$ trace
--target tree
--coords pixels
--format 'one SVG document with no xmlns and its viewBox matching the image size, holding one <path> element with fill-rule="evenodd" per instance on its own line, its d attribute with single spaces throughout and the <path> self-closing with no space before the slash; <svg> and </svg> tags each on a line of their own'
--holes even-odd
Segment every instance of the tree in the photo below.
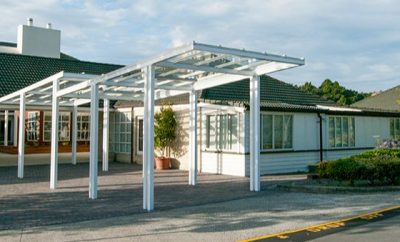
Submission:
<svg viewBox="0 0 400 242">
<path fill-rule="evenodd" d="M 349 105 L 356 102 L 361 100 L 371 95 L 371 93 L 358 92 L 354 90 L 347 89 L 339 84 L 340 83 L 336 81 L 332 81 L 329 79 L 325 79 L 318 88 L 310 83 L 312 82 L 307 82 L 298 87 L 303 90 L 309 93 L 315 94 L 326 99 L 331 100 L 341 105 Z"/>
<path fill-rule="evenodd" d="M 311 93 L 316 93 L 318 89 L 316 86 L 314 86 L 311 82 L 307 82 L 303 84 L 300 88 L 305 91 Z"/>
</svg>

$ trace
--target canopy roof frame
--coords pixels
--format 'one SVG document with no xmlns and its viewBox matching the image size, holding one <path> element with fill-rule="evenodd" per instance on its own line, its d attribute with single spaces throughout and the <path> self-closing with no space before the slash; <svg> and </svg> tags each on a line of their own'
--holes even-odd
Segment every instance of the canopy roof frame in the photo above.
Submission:
<svg viewBox="0 0 400 242">
<path fill-rule="evenodd" d="M 0 105 L 11 105 L 20 104 L 20 126 L 24 126 L 25 105 L 46 106 L 52 105 L 51 180 L 50 188 L 55 189 L 57 185 L 58 150 L 58 120 L 59 106 L 72 106 L 76 115 L 78 106 L 87 103 L 91 103 L 90 108 L 90 145 L 91 149 L 90 158 L 89 195 L 91 199 L 97 199 L 98 125 L 99 99 L 104 99 L 104 103 L 108 104 L 110 100 L 139 100 L 144 102 L 144 129 L 145 133 L 143 143 L 144 150 L 143 155 L 143 208 L 149 211 L 154 210 L 154 176 L 153 172 L 154 160 L 154 100 L 189 93 L 190 99 L 190 124 L 189 185 L 195 185 L 197 173 L 197 111 L 198 90 L 209 88 L 245 79 L 250 79 L 250 137 L 250 191 L 260 191 L 259 156 L 260 140 L 258 136 L 260 126 L 259 122 L 260 100 L 260 76 L 282 70 L 304 65 L 305 59 L 272 54 L 198 43 L 193 42 L 176 48 L 171 49 L 145 61 L 123 67 L 102 75 L 93 75 L 69 73 L 62 71 L 27 87 L 0 98 Z M 20 132 L 18 163 L 18 177 L 23 178 L 24 150 L 24 132 Z M 104 130 L 108 133 L 108 105 L 104 110 Z M 108 139 L 106 138 L 103 145 L 104 152 L 108 154 Z M 103 159 L 103 165 L 103 169 L 108 169 L 108 159 Z M 74 138 L 74 149 L 76 153 L 76 138 Z"/>
<path fill-rule="evenodd" d="M 171 49 L 145 61 L 123 67 L 114 71 L 101 75 L 94 75 L 70 73 L 62 71 L 27 87 L 0 98 L 0 104 L 18 104 L 21 92 L 25 94 L 27 106 L 34 105 L 51 105 L 52 95 L 51 91 L 53 80 L 60 79 L 60 88 L 56 95 L 60 98 L 60 106 L 74 106 L 79 99 L 81 103 L 89 102 L 90 96 L 90 86 L 92 82 L 100 85 L 99 98 L 103 99 L 128 101 L 133 100 L 143 101 L 144 95 L 144 68 L 149 65 L 153 65 L 155 72 L 155 99 L 159 99 L 190 92 L 192 89 L 200 90 L 252 77 L 254 75 L 260 75 L 304 65 L 304 58 L 297 58 L 279 55 L 225 47 L 192 42 L 176 48 Z"/>
</svg>

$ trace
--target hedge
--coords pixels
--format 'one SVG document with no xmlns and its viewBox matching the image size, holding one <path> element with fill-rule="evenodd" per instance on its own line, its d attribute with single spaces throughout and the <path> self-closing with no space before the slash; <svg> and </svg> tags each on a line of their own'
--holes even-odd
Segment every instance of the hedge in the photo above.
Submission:
<svg viewBox="0 0 400 242">
<path fill-rule="evenodd" d="M 400 184 L 400 149 L 391 150 L 385 149 L 379 149 L 365 152 L 348 158 L 344 158 L 333 161 L 325 161 L 319 163 L 317 170 L 321 178 L 327 178 L 342 181 L 349 181 L 351 185 L 358 180 L 366 180 L 372 185 L 396 185 Z"/>
</svg>

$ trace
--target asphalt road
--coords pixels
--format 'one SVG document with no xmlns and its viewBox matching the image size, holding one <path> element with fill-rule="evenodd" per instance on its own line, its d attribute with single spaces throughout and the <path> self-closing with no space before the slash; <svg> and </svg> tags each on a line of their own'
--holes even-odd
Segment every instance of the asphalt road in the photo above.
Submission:
<svg viewBox="0 0 400 242">
<path fill-rule="evenodd" d="M 249 242 L 279 242 L 283 240 L 289 242 L 303 242 L 307 241 L 322 242 L 344 242 L 348 241 L 355 242 L 376 242 L 374 241 L 385 242 L 400 241 L 400 206 L 394 206 L 383 209 L 350 217 L 321 224 L 313 225 L 295 230 L 291 230 L 277 234 L 269 234 L 262 236 L 251 238 L 244 241 Z"/>
<path fill-rule="evenodd" d="M 347 241 L 356 242 L 377 242 L 375 241 L 384 242 L 396 242 L 400 241 L 400 213 L 399 213 L 392 217 L 384 218 L 381 220 L 354 227 L 350 229 L 342 231 L 332 234 L 315 239 L 309 241 L 318 242 L 343 242 Z"/>
</svg>

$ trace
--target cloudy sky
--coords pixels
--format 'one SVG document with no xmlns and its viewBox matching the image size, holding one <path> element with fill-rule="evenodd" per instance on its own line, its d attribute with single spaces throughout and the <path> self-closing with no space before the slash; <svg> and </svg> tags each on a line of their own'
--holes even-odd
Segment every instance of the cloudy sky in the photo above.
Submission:
<svg viewBox="0 0 400 242">
<path fill-rule="evenodd" d="M 16 26 L 25 23 L 27 17 L 34 17 L 34 25 L 43 26 L 48 22 L 52 22 L 54 28 L 62 30 L 62 51 L 83 60 L 113 63 L 129 64 L 171 47 L 194 40 L 207 43 L 287 55 L 297 57 L 306 57 L 306 66 L 274 74 L 274 76 L 290 83 L 302 83 L 309 81 L 317 85 L 327 78 L 338 81 L 349 88 L 364 91 L 383 90 L 400 84 L 400 0 L 362 0 L 358 1 L 338 0 L 325 1 L 319 0 L 230 0 L 190 1 L 162 0 L 158 1 L 148 0 L 138 1 L 122 0 L 118 1 L 38 0 L 23 1 L 0 0 L 0 41 L 16 41 Z"/>
</svg>

